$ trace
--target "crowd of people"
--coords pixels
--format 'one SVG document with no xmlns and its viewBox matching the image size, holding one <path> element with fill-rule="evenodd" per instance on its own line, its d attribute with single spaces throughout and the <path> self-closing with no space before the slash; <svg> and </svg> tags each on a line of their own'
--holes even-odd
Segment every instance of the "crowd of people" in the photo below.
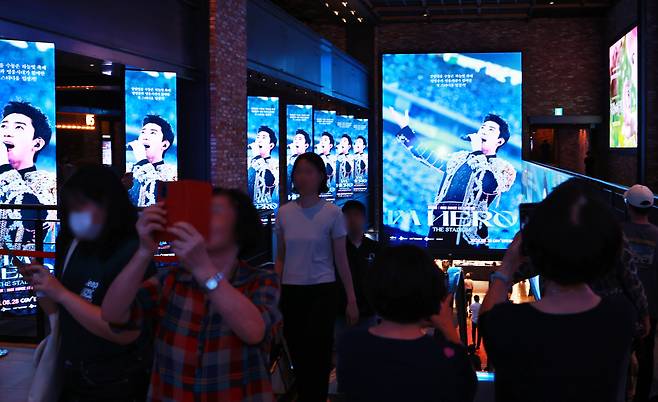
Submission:
<svg viewBox="0 0 658 402">
<path fill-rule="evenodd" d="M 105 167 L 83 167 L 71 176 L 61 190 L 61 229 L 57 245 L 57 276 L 37 264 L 23 267 L 21 273 L 39 294 L 39 303 L 49 315 L 53 330 L 45 342 L 30 392 L 31 400 L 71 402 L 210 401 L 275 401 L 271 379 L 272 345 L 285 339 L 295 381 L 291 391 L 299 402 L 327 402 L 329 377 L 335 361 L 339 399 L 346 401 L 474 401 L 477 388 L 473 357 L 457 333 L 445 275 L 425 250 L 412 246 L 384 247 L 364 236 L 365 206 L 353 200 L 341 209 L 319 197 L 327 190 L 325 165 L 320 156 L 307 152 L 296 159 L 292 171 L 293 189 L 300 197 L 280 207 L 276 225 L 277 249 L 275 264 L 255 266 L 247 261 L 259 246 L 261 221 L 249 197 L 237 190 L 217 189 L 213 193 L 209 234 L 204 237 L 187 221 L 168 225 L 166 206 L 158 203 L 138 213 L 116 173 Z M 474 349 L 483 344 L 496 375 L 496 401 L 625 401 L 627 397 L 632 352 L 639 362 L 635 401 L 647 401 L 653 376 L 653 346 L 658 306 L 657 266 L 658 229 L 647 221 L 654 195 L 647 187 L 633 186 L 626 195 L 631 221 L 622 226 L 607 207 L 585 183 L 573 179 L 557 187 L 537 208 L 528 224 L 517 234 L 492 278 L 482 305 L 467 277 Z M 509 302 L 509 290 L 525 263 L 542 278 L 543 297 L 534 303 L 516 304 Z M 175 237 L 170 246 L 178 261 L 170 266 L 153 262 L 162 231 Z M 621 271 L 637 277 L 640 285 L 621 279 L 611 284 Z"/>
</svg>

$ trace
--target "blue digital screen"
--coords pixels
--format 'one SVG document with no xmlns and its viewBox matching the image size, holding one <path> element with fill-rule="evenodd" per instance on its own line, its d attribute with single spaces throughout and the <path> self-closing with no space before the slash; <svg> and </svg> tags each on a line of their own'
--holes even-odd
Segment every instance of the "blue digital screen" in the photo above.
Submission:
<svg viewBox="0 0 658 402">
<path fill-rule="evenodd" d="M 313 109 L 312 105 L 287 105 L 287 119 L 286 123 L 287 131 L 287 172 L 288 200 L 296 199 L 299 195 L 292 193 L 292 168 L 297 157 L 302 154 L 313 150 Z"/>
<path fill-rule="evenodd" d="M 405 242 L 427 247 L 434 252 L 482 252 L 506 248 L 519 228 L 518 205 L 524 201 L 521 177 L 522 92 L 521 53 L 444 53 L 440 54 L 385 54 L 382 61 L 383 171 L 383 217 L 385 234 L 392 243 Z"/>
<path fill-rule="evenodd" d="M 279 199 L 279 99 L 275 97 L 261 97 L 249 96 L 247 102 L 247 138 L 248 146 L 247 153 L 248 175 L 248 192 L 256 208 L 263 210 L 278 210 Z"/>
<path fill-rule="evenodd" d="M 55 210 L 32 210 L 20 209 L 20 205 L 24 204 L 53 206 L 57 204 L 56 172 L 55 99 L 55 48 L 53 43 L 31 42 L 19 40 L 0 40 L 0 93 L 2 97 L 2 122 L 0 126 L 2 141 L 0 148 L 0 204 L 16 204 L 17 210 L 0 210 L 0 248 L 16 250 L 34 250 L 37 243 L 42 242 L 44 251 L 53 251 L 57 227 Z M 2 256 L 0 266 L 0 315 L 7 313 L 18 315 L 35 313 L 36 298 L 30 291 L 30 287 L 22 278 L 8 256 Z M 52 271 L 53 260 L 45 260 L 44 265 Z M 19 257 L 26 262 L 27 258 Z"/>
<path fill-rule="evenodd" d="M 161 181 L 167 182 L 178 180 L 177 153 L 177 113 L 176 74 L 169 72 L 139 71 L 127 70 L 125 74 L 126 162 L 126 171 L 133 174 L 133 186 L 129 191 L 133 204 L 142 207 L 156 203 L 157 195 L 156 182 Z"/>
<path fill-rule="evenodd" d="M 314 128 L 315 152 L 321 156 L 325 163 L 328 177 L 328 183 L 329 191 L 320 195 L 324 198 L 331 201 L 335 200 L 336 196 L 337 175 L 336 168 L 336 158 L 335 151 L 337 140 L 337 127 L 336 123 L 337 117 L 336 111 L 320 110 L 314 110 Z"/>
</svg>

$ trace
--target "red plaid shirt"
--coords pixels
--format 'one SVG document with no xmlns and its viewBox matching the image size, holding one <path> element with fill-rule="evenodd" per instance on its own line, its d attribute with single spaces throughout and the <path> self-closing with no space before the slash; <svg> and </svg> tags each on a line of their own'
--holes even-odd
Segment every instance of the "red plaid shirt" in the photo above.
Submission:
<svg viewBox="0 0 658 402">
<path fill-rule="evenodd" d="M 155 326 L 155 353 L 149 395 L 149 401 L 168 402 L 224 402 L 235 401 L 268 402 L 273 400 L 270 376 L 268 368 L 269 346 L 272 339 L 272 329 L 281 320 L 278 309 L 279 285 L 278 277 L 274 272 L 255 268 L 241 261 L 231 281 L 232 285 L 252 301 L 261 312 L 266 326 L 266 338 L 258 345 L 248 345 L 238 338 L 213 308 L 204 291 L 189 273 L 176 267 L 164 270 L 144 282 L 133 313 L 134 320 L 153 319 Z"/>
</svg>

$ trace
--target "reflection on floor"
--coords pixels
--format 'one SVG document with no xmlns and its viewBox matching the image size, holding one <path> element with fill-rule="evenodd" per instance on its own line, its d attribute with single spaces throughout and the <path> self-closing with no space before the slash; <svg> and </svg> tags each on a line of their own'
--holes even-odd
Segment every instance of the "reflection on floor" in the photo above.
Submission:
<svg viewBox="0 0 658 402">
<path fill-rule="evenodd" d="M 9 350 L 9 354 L 6 357 L 0 358 L 0 399 L 4 402 L 25 402 L 32 379 L 33 373 L 33 359 L 34 345 L 12 344 L 0 344 L 0 348 L 5 348 Z"/>
</svg>

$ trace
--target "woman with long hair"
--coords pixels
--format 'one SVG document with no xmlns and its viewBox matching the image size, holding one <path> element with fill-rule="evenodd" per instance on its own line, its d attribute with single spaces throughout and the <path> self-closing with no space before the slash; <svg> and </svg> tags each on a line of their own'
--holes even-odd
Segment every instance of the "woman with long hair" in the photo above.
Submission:
<svg viewBox="0 0 658 402">
<path fill-rule="evenodd" d="M 60 195 L 61 230 L 57 240 L 56 277 L 42 266 L 32 265 L 22 269 L 27 281 L 32 284 L 39 296 L 39 302 L 49 314 L 58 313 L 60 344 L 57 359 L 58 370 L 62 373 L 60 402 L 134 402 L 144 400 L 150 362 L 145 361 L 145 349 L 138 340 L 140 332 L 136 330 L 116 332 L 102 319 L 100 305 L 109 286 L 137 249 L 138 239 L 135 227 L 137 212 L 120 180 L 110 168 L 99 166 L 82 167 L 70 177 L 62 188 Z"/>
</svg>

